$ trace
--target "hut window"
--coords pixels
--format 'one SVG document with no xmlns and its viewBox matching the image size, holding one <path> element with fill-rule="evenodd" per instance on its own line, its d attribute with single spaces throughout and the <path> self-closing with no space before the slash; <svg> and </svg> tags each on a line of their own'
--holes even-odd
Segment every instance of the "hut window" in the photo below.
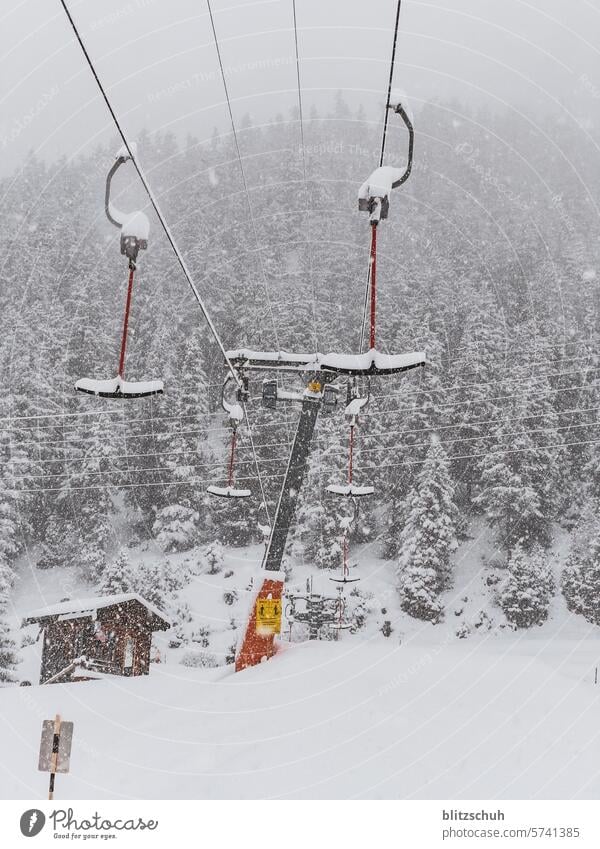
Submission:
<svg viewBox="0 0 600 849">
<path fill-rule="evenodd" d="M 128 636 L 125 643 L 124 662 L 124 668 L 129 668 L 133 667 L 134 659 L 134 640 Z"/>
</svg>

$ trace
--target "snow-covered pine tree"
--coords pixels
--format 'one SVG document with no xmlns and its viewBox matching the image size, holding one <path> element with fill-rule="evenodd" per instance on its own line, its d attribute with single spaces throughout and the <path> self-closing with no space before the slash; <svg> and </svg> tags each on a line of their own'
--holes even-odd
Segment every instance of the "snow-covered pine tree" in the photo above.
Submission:
<svg viewBox="0 0 600 849">
<path fill-rule="evenodd" d="M 580 530 L 576 536 L 572 551 L 564 570 L 561 580 L 561 587 L 567 603 L 569 610 L 581 614 L 589 621 L 600 626 L 600 525 L 596 519 L 593 527 L 588 526 Z"/>
<path fill-rule="evenodd" d="M 9 683 L 15 680 L 14 670 L 18 661 L 14 642 L 11 637 L 6 619 L 6 615 L 13 581 L 11 562 L 19 548 L 17 535 L 19 527 L 19 523 L 14 501 L 14 495 L 11 491 L 11 484 L 7 472 L 8 467 L 4 463 L 0 469 L 0 682 Z"/>
<path fill-rule="evenodd" d="M 457 502 L 461 508 L 470 509 L 481 478 L 482 457 L 489 446 L 490 423 L 502 415 L 490 389 L 497 383 L 506 352 L 506 327 L 502 310 L 489 286 L 484 283 L 477 284 L 467 277 L 461 279 L 459 305 L 463 319 L 460 328 L 460 347 L 447 358 L 448 368 L 451 373 L 451 390 L 447 396 L 451 418 L 457 423 L 444 432 L 444 438 L 449 444 L 448 452 L 455 457 L 451 464 L 451 472 L 456 484 Z"/>
<path fill-rule="evenodd" d="M 0 599 L 0 686 L 16 682 L 15 670 L 19 661 L 16 651 L 16 645 L 10 634 L 9 628 L 6 621 L 6 606 Z"/>
<path fill-rule="evenodd" d="M 11 571 L 7 564 L 0 558 L 0 685 L 16 682 L 15 671 L 18 661 L 15 643 L 11 636 L 6 617 L 12 580 Z"/>
<path fill-rule="evenodd" d="M 130 586 L 130 591 L 137 593 L 160 609 L 165 609 L 176 590 L 182 585 L 174 583 L 165 562 L 153 560 L 139 562 L 134 568 L 128 567 Z"/>
<path fill-rule="evenodd" d="M 114 524 L 116 483 L 115 478 L 119 471 L 115 470 L 116 432 L 107 416 L 98 415 L 77 428 L 75 442 L 72 449 L 74 455 L 67 480 L 62 482 L 57 505 L 62 512 L 70 517 L 70 539 L 64 541 L 64 551 L 76 551 L 85 561 L 90 574 L 101 575 L 111 543 L 115 540 Z"/>
<path fill-rule="evenodd" d="M 591 445 L 588 459 L 582 471 L 582 477 L 585 483 L 587 492 L 597 501 L 600 497 L 600 443 Z"/>
<path fill-rule="evenodd" d="M 323 415 L 318 421 L 296 517 L 294 538 L 290 549 L 309 563 L 321 569 L 339 569 L 342 561 L 342 531 L 353 512 L 352 506 L 347 499 L 327 492 L 327 486 L 331 483 L 345 483 L 347 476 L 345 445 L 340 445 L 340 431 L 343 427 L 343 421 L 337 414 L 330 416 Z"/>
<path fill-rule="evenodd" d="M 416 488 L 409 502 L 409 511 L 401 539 L 401 551 L 398 563 L 398 586 L 403 610 L 418 618 L 438 621 L 443 613 L 439 595 L 451 582 L 451 554 L 456 546 L 455 534 L 456 510 L 453 500 L 452 484 L 449 474 L 447 457 L 438 439 L 434 437 L 431 441 L 424 463 L 417 479 Z"/>
<path fill-rule="evenodd" d="M 520 628 L 527 628 L 544 623 L 547 617 L 549 605 L 555 590 L 554 580 L 547 555 L 540 546 L 536 546 L 528 553 L 518 543 L 512 550 L 507 565 L 507 574 L 499 593 L 499 603 L 508 621 Z"/>
<path fill-rule="evenodd" d="M 550 541 L 552 523 L 556 514 L 556 493 L 552 483 L 556 483 L 559 474 L 560 438 L 556 449 L 539 443 L 537 436 L 525 424 L 530 402 L 529 395 L 519 395 L 504 409 L 511 416 L 497 420 L 490 430 L 491 443 L 482 463 L 481 490 L 473 502 L 484 510 L 489 524 L 498 531 L 498 543 L 509 550 L 518 542 L 527 550 L 537 543 L 547 546 Z M 524 379 L 522 391 L 527 392 L 528 382 Z"/>
<path fill-rule="evenodd" d="M 420 470 L 429 448 L 431 436 L 439 419 L 441 400 L 444 396 L 441 337 L 435 328 L 436 324 L 428 308 L 423 315 L 418 315 L 417 328 L 411 332 L 403 325 L 398 328 L 396 350 L 423 350 L 427 352 L 428 366 L 391 383 L 390 398 L 383 397 L 377 404 L 382 407 L 381 420 L 376 423 L 380 473 L 376 484 L 378 493 L 383 497 L 383 555 L 394 559 L 401 547 L 402 531 L 406 521 L 412 491 L 416 488 Z"/>
<path fill-rule="evenodd" d="M 206 492 L 210 452 L 207 442 L 209 402 L 207 381 L 204 368 L 207 348 L 200 327 L 193 327 L 189 334 L 183 336 L 175 347 L 177 354 L 173 363 L 175 390 L 168 410 L 169 423 L 156 435 L 161 465 L 165 470 L 170 485 L 166 487 L 155 510 L 152 532 L 165 551 L 184 551 L 211 537 L 209 497 Z"/>
<path fill-rule="evenodd" d="M 7 467 L 3 466 L 0 470 L 0 569 L 8 570 L 10 562 L 19 551 L 18 536 L 19 523 L 13 493 L 11 489 L 11 480 L 6 471 Z"/>
<path fill-rule="evenodd" d="M 197 524 L 199 517 L 199 512 L 179 503 L 174 503 L 157 510 L 155 520 L 152 526 L 152 532 L 155 538 L 165 552 L 175 552 L 189 550 L 197 540 Z"/>
<path fill-rule="evenodd" d="M 498 530 L 498 542 L 509 550 L 518 540 L 522 540 L 525 526 L 533 527 L 542 517 L 538 493 L 521 477 L 516 463 L 511 462 L 510 455 L 497 450 L 489 452 L 484 459 L 481 484 L 483 489 L 475 499 L 475 504 L 483 508 L 490 526 Z M 526 449 L 529 443 L 526 434 L 522 434 L 513 444 Z M 494 436 L 499 439 L 503 430 L 501 425 L 494 429 Z M 531 537 L 527 534 L 528 544 Z"/>
<path fill-rule="evenodd" d="M 0 604 L 0 686 L 7 684 L 16 683 L 17 679 L 15 673 L 19 660 L 16 651 L 16 645 L 10 634 L 8 626 L 5 619 L 5 608 Z"/>
<path fill-rule="evenodd" d="M 401 606 L 404 611 L 415 618 L 436 623 L 443 618 L 443 605 L 440 598 L 440 587 L 439 576 L 434 568 L 421 565 L 415 560 L 404 564 L 401 559 L 401 566 L 398 585 L 401 598 Z"/>
<path fill-rule="evenodd" d="M 108 563 L 103 572 L 101 580 L 98 588 L 101 595 L 118 595 L 130 592 L 132 591 L 133 577 L 128 555 L 126 551 L 122 549 L 116 558 Z"/>
</svg>

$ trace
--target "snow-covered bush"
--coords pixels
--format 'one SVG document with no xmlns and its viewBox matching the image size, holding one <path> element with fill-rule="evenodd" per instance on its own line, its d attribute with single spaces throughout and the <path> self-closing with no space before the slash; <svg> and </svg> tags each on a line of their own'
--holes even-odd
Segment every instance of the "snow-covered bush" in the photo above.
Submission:
<svg viewBox="0 0 600 849">
<path fill-rule="evenodd" d="M 183 644 L 187 645 L 191 638 L 193 617 L 188 603 L 179 601 L 171 610 L 172 630 L 175 639 L 171 638 L 170 643 L 176 643 L 178 644 L 171 647 L 178 647 Z"/>
<path fill-rule="evenodd" d="M 555 590 L 554 580 L 546 556 L 541 548 L 537 547 L 527 554 L 519 544 L 512 552 L 507 565 L 507 575 L 499 592 L 499 602 L 508 621 L 520 628 L 526 628 L 543 623 L 547 619 L 549 605 Z"/>
<path fill-rule="evenodd" d="M 207 574 L 213 575 L 218 574 L 222 570 L 224 562 L 224 552 L 222 544 L 218 540 L 208 545 L 203 553 L 203 558 L 208 567 Z"/>
<path fill-rule="evenodd" d="M 373 593 L 360 589 L 358 585 L 354 584 L 353 588 L 347 596 L 345 600 L 344 619 L 351 624 L 351 632 L 354 633 L 364 627 L 368 618 L 372 611 Z"/>
<path fill-rule="evenodd" d="M 192 633 L 191 638 L 192 642 L 197 643 L 204 648 L 208 648 L 210 644 L 210 628 L 205 625 L 197 627 Z"/>
<path fill-rule="evenodd" d="M 234 589 L 225 591 L 223 595 L 223 599 L 226 604 L 230 606 L 234 604 L 238 597 L 238 592 Z"/>
<path fill-rule="evenodd" d="M 384 637 L 390 637 L 394 630 L 392 627 L 390 620 L 384 620 L 383 624 L 380 630 Z"/>
<path fill-rule="evenodd" d="M 180 663 L 184 666 L 198 668 L 215 668 L 219 665 L 215 655 L 209 652 L 199 651 L 187 651 L 182 657 Z"/>
<path fill-rule="evenodd" d="M 470 626 L 464 620 L 455 631 L 455 635 L 460 639 L 466 639 L 470 635 L 471 631 Z"/>
<path fill-rule="evenodd" d="M 182 562 L 176 562 L 172 560 L 167 560 L 163 561 L 161 570 L 162 578 L 162 583 L 166 592 L 172 595 L 184 587 L 191 581 L 192 571 L 191 563 L 187 559 Z"/>
</svg>

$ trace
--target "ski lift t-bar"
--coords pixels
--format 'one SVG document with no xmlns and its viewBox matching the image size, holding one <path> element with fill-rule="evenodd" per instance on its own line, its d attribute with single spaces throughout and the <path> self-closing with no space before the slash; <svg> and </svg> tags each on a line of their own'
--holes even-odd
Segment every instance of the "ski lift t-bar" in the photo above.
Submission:
<svg viewBox="0 0 600 849">
<path fill-rule="evenodd" d="M 110 102 L 83 41 L 65 0 L 60 1 L 93 76 L 124 145 L 128 155 L 132 162 L 165 234 L 213 336 L 216 341 L 237 386 L 241 386 L 241 381 L 230 360 L 218 333 L 182 255 L 177 245 L 142 169 L 122 128 L 115 112 Z"/>
</svg>

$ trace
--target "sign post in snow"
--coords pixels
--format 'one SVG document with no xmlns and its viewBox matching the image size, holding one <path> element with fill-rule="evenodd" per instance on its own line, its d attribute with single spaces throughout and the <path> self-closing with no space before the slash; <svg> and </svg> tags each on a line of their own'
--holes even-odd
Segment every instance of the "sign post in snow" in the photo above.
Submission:
<svg viewBox="0 0 600 849">
<path fill-rule="evenodd" d="M 57 713 L 54 720 L 44 720 L 42 724 L 42 730 L 39 756 L 38 771 L 50 772 L 49 791 L 48 799 L 53 800 L 55 779 L 56 773 L 68 773 L 70 768 L 70 759 L 73 731 L 73 722 L 63 722 Z"/>
</svg>

